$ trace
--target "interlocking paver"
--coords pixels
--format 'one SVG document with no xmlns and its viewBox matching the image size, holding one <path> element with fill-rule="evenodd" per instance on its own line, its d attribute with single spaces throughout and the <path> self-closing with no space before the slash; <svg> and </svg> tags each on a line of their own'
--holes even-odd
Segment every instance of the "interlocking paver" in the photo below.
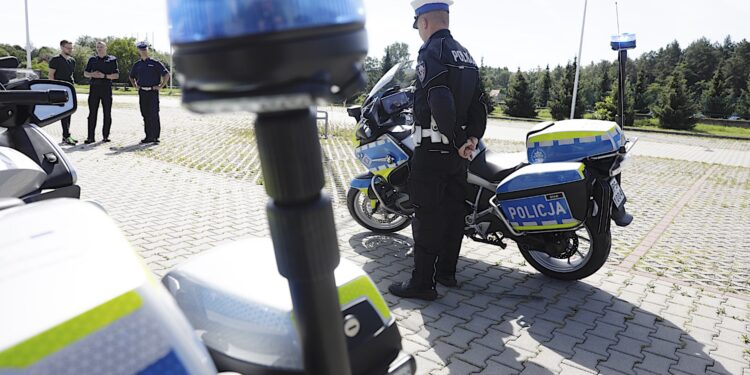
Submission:
<svg viewBox="0 0 750 375">
<path fill-rule="evenodd" d="M 503 347 L 489 347 L 482 345 L 478 343 L 472 343 L 468 346 L 468 350 L 465 351 L 456 355 L 456 357 L 473 365 L 480 367 L 484 367 L 488 359 L 493 356 L 497 354 L 498 351 L 503 349 Z"/>
<path fill-rule="evenodd" d="M 500 374 L 509 375 L 514 375 L 519 374 L 519 370 L 499 363 L 491 360 L 489 360 L 484 368 L 479 372 L 474 374 L 481 375 L 496 375 Z"/>
<path fill-rule="evenodd" d="M 609 369 L 625 374 L 635 374 L 634 367 L 636 363 L 640 362 L 641 359 L 615 350 L 610 350 L 610 356 L 606 360 L 602 361 L 598 364 L 597 368 L 602 370 L 603 373 L 609 372 Z"/>
<path fill-rule="evenodd" d="M 636 364 L 634 369 L 636 370 L 642 369 L 650 372 L 656 374 L 665 374 L 669 373 L 670 367 L 677 362 L 677 359 L 668 358 L 663 356 L 651 353 L 645 353 L 644 357 L 642 362 Z"/>
</svg>

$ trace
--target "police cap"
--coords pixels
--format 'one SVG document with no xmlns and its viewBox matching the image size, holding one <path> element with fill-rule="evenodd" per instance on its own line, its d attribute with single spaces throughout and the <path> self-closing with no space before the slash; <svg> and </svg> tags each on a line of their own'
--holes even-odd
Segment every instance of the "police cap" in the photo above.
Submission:
<svg viewBox="0 0 750 375">
<path fill-rule="evenodd" d="M 413 28 L 417 30 L 417 21 L 419 16 L 426 13 L 434 11 L 449 11 L 449 6 L 453 4 L 453 0 L 412 0 L 411 5 L 415 11 L 415 15 L 414 19 Z"/>
<path fill-rule="evenodd" d="M 146 49 L 150 46 L 149 45 L 147 41 L 140 41 L 136 43 L 136 48 L 141 49 Z"/>
</svg>

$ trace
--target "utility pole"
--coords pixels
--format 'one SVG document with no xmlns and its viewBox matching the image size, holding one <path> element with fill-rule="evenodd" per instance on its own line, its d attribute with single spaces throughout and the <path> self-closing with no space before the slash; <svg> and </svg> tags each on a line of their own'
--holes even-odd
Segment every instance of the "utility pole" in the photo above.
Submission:
<svg viewBox="0 0 750 375">
<path fill-rule="evenodd" d="M 25 9 L 26 31 L 26 41 L 27 63 L 27 69 L 32 69 L 31 50 L 31 46 L 29 28 L 28 4 L 28 0 L 25 0 Z"/>
<path fill-rule="evenodd" d="M 583 17 L 579 47 L 574 84 L 570 115 L 570 119 L 574 118 L 577 96 L 577 92 L 578 88 L 581 63 L 582 47 L 583 43 L 585 26 L 587 6 L 587 0 L 585 0 L 584 7 Z"/>
</svg>

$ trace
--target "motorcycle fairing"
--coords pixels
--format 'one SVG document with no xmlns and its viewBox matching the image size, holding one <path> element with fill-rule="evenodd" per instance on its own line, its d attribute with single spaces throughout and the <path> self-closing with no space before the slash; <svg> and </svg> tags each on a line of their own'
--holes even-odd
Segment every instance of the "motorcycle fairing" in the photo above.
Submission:
<svg viewBox="0 0 750 375">
<path fill-rule="evenodd" d="M 386 177 L 391 170 L 407 162 L 409 158 L 407 154 L 390 135 L 384 134 L 375 141 L 361 146 L 355 149 L 355 155 L 368 169 L 372 173 Z"/>
<path fill-rule="evenodd" d="M 528 133 L 526 144 L 529 163 L 569 162 L 582 160 L 587 157 L 605 154 L 617 151 L 622 145 L 623 140 L 621 128 L 614 122 L 594 120 L 582 120 L 578 119 L 539 124 Z"/>
</svg>

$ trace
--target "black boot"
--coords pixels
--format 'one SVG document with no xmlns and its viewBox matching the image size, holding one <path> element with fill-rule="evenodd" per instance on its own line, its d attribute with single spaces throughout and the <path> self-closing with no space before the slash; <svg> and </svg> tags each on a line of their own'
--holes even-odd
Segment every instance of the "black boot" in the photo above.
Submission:
<svg viewBox="0 0 750 375">
<path fill-rule="evenodd" d="M 617 226 L 624 227 L 629 225 L 633 220 L 633 216 L 627 213 L 623 204 L 619 210 L 614 206 L 612 211 L 611 216 Z"/>
<path fill-rule="evenodd" d="M 436 282 L 444 286 L 453 288 L 458 286 L 458 284 L 457 280 L 454 275 L 448 274 L 437 274 L 435 277 Z"/>
<path fill-rule="evenodd" d="M 437 293 L 435 289 L 435 282 L 434 280 L 436 256 L 427 254 L 417 250 L 414 257 L 415 263 L 415 268 L 409 281 L 400 283 L 394 283 L 389 287 L 389 291 L 395 295 L 404 298 L 413 298 L 431 301 L 437 299 Z"/>
</svg>

